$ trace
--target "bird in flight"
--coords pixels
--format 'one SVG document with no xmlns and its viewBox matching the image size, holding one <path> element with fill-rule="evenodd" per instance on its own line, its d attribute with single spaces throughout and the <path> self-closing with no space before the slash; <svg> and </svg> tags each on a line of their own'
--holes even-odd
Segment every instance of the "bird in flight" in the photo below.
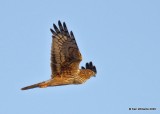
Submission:
<svg viewBox="0 0 160 114">
<path fill-rule="evenodd" d="M 75 39 L 74 35 L 72 31 L 69 33 L 66 25 L 64 21 L 63 24 L 59 21 L 58 22 L 59 29 L 54 23 L 53 26 L 54 29 L 50 29 L 50 30 L 52 34 L 52 38 L 51 55 L 51 65 L 50 63 L 51 69 L 51 77 L 49 80 L 38 83 L 28 86 L 21 88 L 21 90 L 25 90 L 35 88 L 44 88 L 54 86 L 58 86 L 76 84 L 81 84 L 85 82 L 93 76 L 95 76 L 97 72 L 96 67 L 91 63 L 93 62 L 86 63 L 85 67 L 81 66 L 83 67 L 79 68 L 79 65 L 82 60 L 82 56 L 79 49 Z"/>
</svg>

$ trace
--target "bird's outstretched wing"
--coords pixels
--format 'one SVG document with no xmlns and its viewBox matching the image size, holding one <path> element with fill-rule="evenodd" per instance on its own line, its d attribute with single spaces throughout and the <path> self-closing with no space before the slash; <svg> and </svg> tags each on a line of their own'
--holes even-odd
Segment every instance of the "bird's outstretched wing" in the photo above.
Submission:
<svg viewBox="0 0 160 114">
<path fill-rule="evenodd" d="M 74 36 L 72 31 L 69 33 L 66 25 L 64 21 L 63 26 L 60 21 L 58 21 L 59 29 L 54 23 L 53 26 L 54 30 L 52 29 L 50 29 L 52 33 L 52 39 L 51 56 L 51 63 L 52 77 L 53 77 L 59 74 L 64 70 L 68 69 L 72 70 L 73 69 L 78 69 L 79 67 L 79 63 L 81 62 L 82 58 L 81 54 L 79 50 Z"/>
</svg>

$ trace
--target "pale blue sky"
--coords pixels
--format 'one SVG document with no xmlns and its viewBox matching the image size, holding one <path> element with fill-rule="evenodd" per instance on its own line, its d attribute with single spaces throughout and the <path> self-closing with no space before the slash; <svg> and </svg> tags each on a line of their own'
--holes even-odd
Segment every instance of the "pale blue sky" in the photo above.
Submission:
<svg viewBox="0 0 160 114">
<path fill-rule="evenodd" d="M 0 87 L 0 114 L 136 114 L 160 114 L 160 0 L 81 0 L 77 1 L 73 0 L 68 0 L 64 1 L 60 0 L 28 0 L 24 1 L 20 0 L 0 0 L 0 7 L 0 75 L 1 80 Z M 20 88 L 24 86 L 39 82 L 50 78 L 50 58 L 51 34 L 49 30 L 52 26 L 53 22 L 57 24 L 58 20 L 65 21 L 68 27 L 68 29 L 73 31 L 80 49 L 83 56 L 83 60 L 80 65 L 83 65 L 87 62 L 92 61 L 97 67 L 98 74 L 97 74 L 96 78 L 92 78 L 83 85 L 67 86 L 55 87 L 43 89 L 34 89 L 26 91 L 21 91 Z M 157 108 L 157 111 L 129 111 L 128 108 L 135 108 L 137 107 Z"/>
</svg>

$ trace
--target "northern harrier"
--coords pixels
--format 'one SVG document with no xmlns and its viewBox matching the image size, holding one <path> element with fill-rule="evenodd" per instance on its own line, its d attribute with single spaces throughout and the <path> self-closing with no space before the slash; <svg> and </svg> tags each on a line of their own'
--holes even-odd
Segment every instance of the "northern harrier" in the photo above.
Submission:
<svg viewBox="0 0 160 114">
<path fill-rule="evenodd" d="M 52 37 L 51 56 L 51 71 L 52 71 L 51 75 L 51 79 L 35 84 L 22 88 L 22 90 L 25 90 L 34 88 L 38 87 L 43 88 L 51 86 L 57 86 L 75 84 L 81 84 L 85 82 L 91 77 L 96 75 L 97 71 L 95 66 L 93 66 L 92 62 L 86 63 L 86 65 L 84 68 L 82 65 L 81 69 L 79 69 L 79 65 L 82 59 L 82 56 L 77 45 L 75 38 L 72 31 L 69 33 L 66 25 L 64 21 L 63 26 L 60 21 L 58 21 L 59 29 L 54 23 L 53 26 L 54 30 L 52 29 L 49 30 L 52 32 Z"/>
</svg>

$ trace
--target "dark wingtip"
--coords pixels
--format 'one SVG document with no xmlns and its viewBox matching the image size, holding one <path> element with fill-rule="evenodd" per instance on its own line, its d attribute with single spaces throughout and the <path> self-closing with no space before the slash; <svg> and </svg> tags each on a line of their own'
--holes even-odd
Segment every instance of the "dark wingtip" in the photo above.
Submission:
<svg viewBox="0 0 160 114">
<path fill-rule="evenodd" d="M 63 22 L 63 26 L 66 28 L 67 28 L 66 24 L 67 23 Z"/>
<path fill-rule="evenodd" d="M 60 31 L 63 32 L 64 30 L 64 29 L 60 20 L 59 19 L 58 23 Z"/>
<path fill-rule="evenodd" d="M 62 26 L 62 24 L 60 20 L 58 20 L 58 25 L 61 26 Z"/>
<path fill-rule="evenodd" d="M 59 29 L 58 28 L 55 24 L 53 24 L 54 30 L 57 32 L 55 33 L 60 33 Z"/>
<path fill-rule="evenodd" d="M 65 22 L 63 22 L 63 27 L 64 31 L 67 36 L 70 36 Z"/>
<path fill-rule="evenodd" d="M 89 69 L 93 71 L 93 73 L 94 71 L 96 75 L 97 73 L 96 66 L 94 66 L 92 62 L 88 62 L 90 63 L 86 63 L 86 68 L 82 66 L 81 69 Z"/>
<path fill-rule="evenodd" d="M 53 29 L 50 28 L 50 30 L 53 34 L 54 33 Z"/>
<path fill-rule="evenodd" d="M 97 74 L 97 71 L 95 66 L 93 66 L 93 69 L 96 74 Z"/>
<path fill-rule="evenodd" d="M 58 29 L 56 25 L 54 23 L 53 26 L 55 30 Z"/>
<path fill-rule="evenodd" d="M 81 69 L 85 69 L 86 68 L 82 66 Z"/>
<path fill-rule="evenodd" d="M 72 31 L 70 31 L 70 35 L 72 39 L 75 39 L 74 35 Z"/>
</svg>

